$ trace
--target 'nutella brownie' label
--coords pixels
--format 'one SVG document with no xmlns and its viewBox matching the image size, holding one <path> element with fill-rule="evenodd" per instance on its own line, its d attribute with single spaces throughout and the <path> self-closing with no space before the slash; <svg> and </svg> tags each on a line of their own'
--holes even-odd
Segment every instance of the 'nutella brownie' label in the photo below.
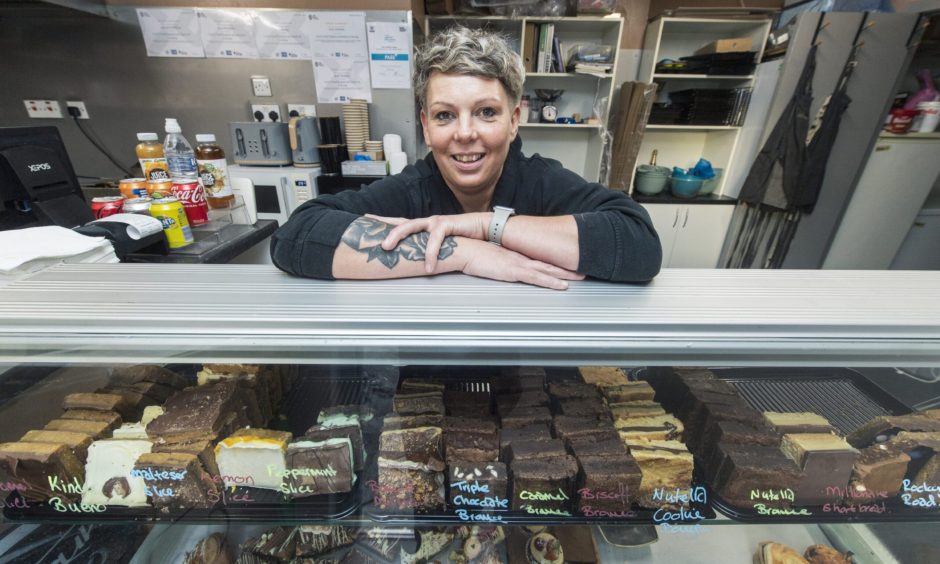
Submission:
<svg viewBox="0 0 940 564">
<path fill-rule="evenodd" d="M 795 492 L 789 488 L 779 488 L 781 489 L 751 490 L 750 497 L 754 511 L 759 515 L 774 516 L 811 516 L 812 512 L 808 509 L 804 507 L 795 508 L 787 507 L 781 507 L 780 503 L 794 503 L 795 499 Z"/>
</svg>

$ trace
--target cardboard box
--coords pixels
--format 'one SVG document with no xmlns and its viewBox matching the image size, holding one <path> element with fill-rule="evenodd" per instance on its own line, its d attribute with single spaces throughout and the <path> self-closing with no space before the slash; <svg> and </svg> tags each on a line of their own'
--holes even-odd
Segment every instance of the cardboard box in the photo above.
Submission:
<svg viewBox="0 0 940 564">
<path fill-rule="evenodd" d="M 388 175 L 387 161 L 360 161 L 348 160 L 341 163 L 342 176 L 383 176 Z"/>
<path fill-rule="evenodd" d="M 749 37 L 739 37 L 737 38 L 731 38 L 716 40 L 695 51 L 694 55 L 698 55 L 733 52 L 747 52 L 752 50 L 752 39 Z"/>
</svg>

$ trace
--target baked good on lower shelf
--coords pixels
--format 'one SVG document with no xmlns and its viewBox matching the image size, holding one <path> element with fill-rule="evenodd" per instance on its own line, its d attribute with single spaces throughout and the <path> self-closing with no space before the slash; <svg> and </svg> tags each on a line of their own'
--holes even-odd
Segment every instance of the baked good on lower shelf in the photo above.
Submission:
<svg viewBox="0 0 940 564">
<path fill-rule="evenodd" d="M 502 429 L 506 429 L 522 427 L 537 424 L 541 424 L 550 425 L 552 421 L 552 415 L 550 411 L 547 407 L 542 406 L 538 407 L 518 408 L 500 417 Z"/>
<path fill-rule="evenodd" d="M 356 540 L 356 531 L 350 527 L 340 526 L 306 525 L 297 526 L 295 558 L 315 558 L 351 544 Z"/>
<path fill-rule="evenodd" d="M 352 444 L 355 470 L 360 471 L 364 467 L 366 455 L 364 447 L 361 427 L 357 420 L 351 419 L 341 419 L 334 417 L 327 419 L 325 423 L 315 425 L 306 430 L 303 437 L 315 441 L 323 441 L 334 438 L 348 438 Z"/>
<path fill-rule="evenodd" d="M 95 440 L 107 437 L 111 431 L 111 426 L 108 422 L 102 421 L 90 421 L 74 419 L 55 419 L 48 422 L 44 427 L 45 430 L 56 431 L 63 431 L 81 433 L 85 434 Z"/>
<path fill-rule="evenodd" d="M 608 386 L 614 386 L 627 383 L 628 381 L 623 369 L 617 367 L 601 366 L 597 367 L 593 366 L 586 366 L 584 367 L 578 367 L 578 371 L 584 383 L 594 385 L 599 387 Z"/>
<path fill-rule="evenodd" d="M 64 398 L 62 406 L 64 410 L 77 409 L 85 409 L 97 411 L 116 412 L 125 418 L 129 417 L 133 420 L 133 409 L 121 395 L 112 393 L 73 393 L 68 395 Z"/>
<path fill-rule="evenodd" d="M 456 508 L 480 510 L 497 510 L 506 508 L 508 501 L 508 477 L 506 464 L 499 462 L 485 462 L 454 460 L 448 460 L 448 491 L 451 504 Z"/>
<path fill-rule="evenodd" d="M 526 441 L 516 441 L 509 447 L 508 456 L 508 463 L 518 460 L 524 460 L 563 457 L 567 454 L 565 443 L 559 439 L 549 439 L 549 440 L 530 442 Z"/>
<path fill-rule="evenodd" d="M 756 502 L 771 507 L 784 507 L 789 505 L 790 501 L 786 499 L 774 499 L 752 498 L 752 492 L 771 490 L 796 490 L 803 475 L 797 464 L 782 453 L 778 448 L 755 445 L 740 445 L 720 443 L 716 449 L 720 454 L 721 460 L 712 483 L 713 489 L 726 501 L 736 506 L 750 509 Z"/>
<path fill-rule="evenodd" d="M 874 493 L 883 492 L 890 496 L 896 494 L 901 489 L 902 481 L 906 474 L 911 458 L 904 450 L 888 443 L 880 443 L 860 450 L 860 454 L 854 464 L 849 487 L 856 492 L 867 492 Z"/>
<path fill-rule="evenodd" d="M 862 448 L 886 441 L 902 432 L 924 432 L 935 433 L 940 432 L 940 420 L 934 419 L 922 415 L 914 414 L 901 416 L 882 416 L 876 417 L 847 436 L 847 440 L 853 447 Z"/>
<path fill-rule="evenodd" d="M 618 430 L 621 437 L 625 440 L 635 440 L 639 439 L 650 440 L 672 440 L 683 437 L 684 428 L 683 423 L 671 415 L 656 416 L 614 420 L 614 425 Z"/>
<path fill-rule="evenodd" d="M 93 504 L 138 507 L 147 506 L 146 484 L 142 478 L 134 475 L 134 466 L 140 455 L 151 452 L 152 444 L 149 440 L 134 440 L 106 439 L 93 442 L 89 449 L 88 458 L 85 468 L 85 490 L 82 496 L 82 503 Z"/>
<path fill-rule="evenodd" d="M 442 431 L 441 427 L 420 427 L 408 429 L 383 431 L 380 435 L 379 442 L 379 457 L 389 460 L 411 461 L 428 467 L 436 471 L 444 470 Z"/>
<path fill-rule="evenodd" d="M 844 439 L 830 433 L 797 433 L 783 435 L 780 450 L 798 465 L 802 474 L 795 490 L 795 503 L 799 505 L 819 505 L 841 499 L 850 479 L 854 464 L 859 455 L 859 451 L 850 446 Z"/>
<path fill-rule="evenodd" d="M 298 538 L 298 527 L 276 527 L 267 530 L 257 537 L 251 538 L 242 543 L 240 547 L 241 553 L 237 562 L 286 562 L 295 557 Z M 244 556 L 251 556 L 258 557 L 253 560 L 247 558 L 243 560 Z"/>
<path fill-rule="evenodd" d="M 577 510 L 586 514 L 599 511 L 609 512 L 612 518 L 630 510 L 631 505 L 638 499 L 642 480 L 642 471 L 633 456 L 624 453 L 617 455 L 595 456 L 581 456 L 578 460 L 580 468 L 577 490 L 578 496 Z"/>
<path fill-rule="evenodd" d="M 571 506 L 578 469 L 577 461 L 570 454 L 559 457 L 515 460 L 509 464 L 512 478 L 512 509 L 526 512 L 531 515 L 549 516 L 554 515 L 570 515 Z"/>
<path fill-rule="evenodd" d="M 563 547 L 556 537 L 546 532 L 542 532 L 532 536 L 526 546 L 526 554 L 530 564 L 563 564 L 565 560 Z"/>
<path fill-rule="evenodd" d="M 837 431 L 829 422 L 825 417 L 811 412 L 769 412 L 763 412 L 764 420 L 781 435 L 791 433 L 837 433 Z"/>
<path fill-rule="evenodd" d="M 531 442 L 548 440 L 552 438 L 551 432 L 547 424 L 542 423 L 507 429 L 506 428 L 500 429 L 499 433 L 500 443 L 500 460 L 507 463 L 509 459 L 511 445 L 516 441 Z"/>
<path fill-rule="evenodd" d="M 618 403 L 634 401 L 651 401 L 654 399 L 655 391 L 646 381 L 631 381 L 615 386 L 601 386 L 600 389 L 602 395 L 608 403 Z"/>
<path fill-rule="evenodd" d="M 214 499 L 219 499 L 218 489 L 213 481 L 204 470 L 196 455 L 184 453 L 151 453 L 143 453 L 135 462 L 133 475 L 143 478 L 147 486 L 149 495 L 154 506 L 163 510 L 186 510 L 194 508 L 211 508 L 215 503 Z"/>
<path fill-rule="evenodd" d="M 402 548 L 400 554 L 400 564 L 422 564 L 429 563 L 434 561 L 433 557 L 443 551 L 453 542 L 455 535 L 451 530 L 417 530 L 420 540 L 419 545 L 415 553 L 408 553 Z"/>
<path fill-rule="evenodd" d="M 285 475 L 287 443 L 292 439 L 290 432 L 248 428 L 239 430 L 221 441 L 215 447 L 215 459 L 225 486 L 240 485 L 262 489 L 279 490 Z"/>
<path fill-rule="evenodd" d="M 146 428 L 147 434 L 157 443 L 166 443 L 183 442 L 218 438 L 226 427 L 239 426 L 239 408 L 244 409 L 237 398 L 238 392 L 234 382 L 224 381 L 213 384 L 186 388 L 170 398 L 164 406 L 165 413 L 149 423 Z"/>
<path fill-rule="evenodd" d="M 316 495 L 351 492 L 356 479 L 353 466 L 352 444 L 348 438 L 334 438 L 321 441 L 298 440 L 288 444 L 286 456 L 287 468 L 281 483 L 281 492 L 292 498 L 306 497 Z"/>
<path fill-rule="evenodd" d="M 404 460 L 392 460 L 378 457 L 378 491 L 374 493 L 376 506 L 383 510 L 404 511 L 408 512 L 443 509 L 445 497 L 443 473 L 416 462 Z"/>
<path fill-rule="evenodd" d="M 197 543 L 191 550 L 186 553 L 182 564 L 230 564 L 234 562 L 231 549 L 226 543 L 225 535 L 222 533 L 213 533 L 197 542 Z"/>
<path fill-rule="evenodd" d="M 65 500 L 76 500 L 80 498 L 85 476 L 83 465 L 72 452 L 71 448 L 64 444 L 12 442 L 0 444 L 0 481 L 7 483 L 28 501 L 44 501 L 55 496 Z"/>
<path fill-rule="evenodd" d="M 109 425 L 105 433 L 108 434 L 121 425 L 123 421 L 122 417 L 118 413 L 110 411 L 101 411 L 86 409 L 68 409 L 59 416 L 60 419 L 71 419 L 93 421 L 105 422 Z"/>
<path fill-rule="evenodd" d="M 682 442 L 671 440 L 661 441 L 657 440 L 651 441 L 639 439 L 626 440 L 630 454 L 641 468 L 641 480 L 637 502 L 644 507 L 658 507 L 664 504 L 655 499 L 657 490 L 663 490 L 670 492 L 677 490 L 687 491 L 692 487 L 693 457 Z"/>
<path fill-rule="evenodd" d="M 360 529 L 356 543 L 361 544 L 375 552 L 387 561 L 397 560 L 400 549 L 401 542 L 394 533 L 383 527 L 377 526 Z"/>
<path fill-rule="evenodd" d="M 774 542 L 763 542 L 758 545 L 757 552 L 754 557 L 754 564 L 808 564 L 808 561 L 795 550 L 783 544 Z"/>
<path fill-rule="evenodd" d="M 808 547 L 804 552 L 804 556 L 810 564 L 854 564 L 850 554 L 844 554 L 829 546 L 819 544 L 815 544 Z"/>
<path fill-rule="evenodd" d="M 92 444 L 92 439 L 88 434 L 66 431 L 30 430 L 20 438 L 20 442 L 34 442 L 43 443 L 64 444 L 68 446 L 79 461 L 84 463 L 87 458 L 88 447 Z"/>
<path fill-rule="evenodd" d="M 393 399 L 393 408 L 394 412 L 400 415 L 414 415 L 433 414 L 444 415 L 445 411 L 443 399 L 443 393 L 439 391 L 432 392 L 406 393 L 397 393 Z"/>
</svg>

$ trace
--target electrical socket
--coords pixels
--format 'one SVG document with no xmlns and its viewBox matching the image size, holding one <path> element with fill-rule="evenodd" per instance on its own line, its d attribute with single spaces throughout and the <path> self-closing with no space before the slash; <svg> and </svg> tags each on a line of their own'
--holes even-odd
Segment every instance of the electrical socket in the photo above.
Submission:
<svg viewBox="0 0 940 564">
<path fill-rule="evenodd" d="M 283 116 L 278 104 L 251 104 L 250 107 L 251 121 L 257 121 L 254 115 L 259 110 L 263 116 L 262 121 L 268 122 L 273 121 L 283 121 Z M 269 115 L 272 110 L 277 113 L 279 119 L 272 120 Z"/>
<path fill-rule="evenodd" d="M 316 106 L 313 104 L 287 104 L 287 118 L 292 117 L 292 112 L 296 111 L 298 115 L 304 115 L 310 117 L 316 117 Z"/>
<path fill-rule="evenodd" d="M 77 119 L 90 119 L 90 116 L 86 107 L 83 101 L 66 101 L 66 108 L 77 108 L 80 114 Z"/>
<path fill-rule="evenodd" d="M 54 100 L 23 100 L 30 118 L 62 118 L 63 116 L 59 102 Z"/>
<path fill-rule="evenodd" d="M 265 76 L 252 76 L 251 79 L 254 96 L 261 97 L 269 97 L 273 95 L 269 78 Z"/>
</svg>

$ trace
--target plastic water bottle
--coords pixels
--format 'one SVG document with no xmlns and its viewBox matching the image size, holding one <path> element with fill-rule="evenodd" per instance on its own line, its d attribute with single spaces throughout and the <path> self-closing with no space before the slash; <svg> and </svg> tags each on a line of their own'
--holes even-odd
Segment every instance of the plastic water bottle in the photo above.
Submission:
<svg viewBox="0 0 940 564">
<path fill-rule="evenodd" d="M 174 182 L 181 181 L 198 182 L 197 164 L 194 151 L 189 143 L 181 133 L 181 128 L 175 118 L 166 118 L 165 126 L 166 136 L 164 143 L 164 152 L 171 178 Z"/>
</svg>

